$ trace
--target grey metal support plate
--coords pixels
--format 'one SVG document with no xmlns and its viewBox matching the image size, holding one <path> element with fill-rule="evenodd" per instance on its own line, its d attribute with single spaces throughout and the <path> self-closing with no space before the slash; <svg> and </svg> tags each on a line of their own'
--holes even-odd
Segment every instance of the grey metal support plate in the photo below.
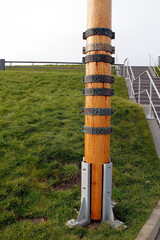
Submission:
<svg viewBox="0 0 160 240">
<path fill-rule="evenodd" d="M 78 218 L 78 222 L 80 222 L 84 219 L 90 220 L 90 215 L 91 197 L 91 163 L 87 163 L 83 161 L 81 164 L 81 207 Z M 86 207 L 86 209 L 84 209 L 83 202 Z M 85 204 L 84 202 L 85 200 Z"/>
<path fill-rule="evenodd" d="M 112 222 L 114 221 L 114 217 L 111 204 L 112 192 L 112 162 L 111 162 L 107 164 L 103 164 L 103 192 L 102 209 L 102 220 L 104 221 L 108 221 Z"/>
<path fill-rule="evenodd" d="M 91 163 L 86 163 L 84 160 L 81 164 L 81 207 L 79 213 L 78 219 L 77 221 L 73 219 L 72 219 L 65 224 L 70 227 L 78 226 L 84 226 L 88 225 L 91 221 L 90 217 L 91 213 Z"/>
<path fill-rule="evenodd" d="M 109 223 L 112 227 L 117 228 L 126 229 L 127 227 L 123 222 L 114 219 L 113 208 L 115 204 L 113 206 L 113 202 L 111 202 L 112 194 L 112 162 L 111 162 L 107 164 L 103 164 L 103 188 L 102 205 L 102 221 L 105 221 Z"/>
</svg>

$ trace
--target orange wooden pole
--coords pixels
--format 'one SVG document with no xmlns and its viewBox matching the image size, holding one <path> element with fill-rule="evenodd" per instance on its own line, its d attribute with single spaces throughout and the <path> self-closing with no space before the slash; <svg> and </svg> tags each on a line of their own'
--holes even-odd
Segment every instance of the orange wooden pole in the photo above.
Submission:
<svg viewBox="0 0 160 240">
<path fill-rule="evenodd" d="M 102 164 L 105 163 L 105 164 L 109 162 L 110 154 L 110 134 L 104 135 L 97 135 L 89 134 L 85 133 L 85 161 L 88 163 L 92 163 L 91 191 L 91 220 L 101 220 L 102 214 Z M 106 28 L 111 29 L 111 0 L 88 0 L 87 26 L 87 29 L 96 28 Z M 111 75 L 111 64 L 104 62 L 90 62 L 86 64 L 86 75 Z M 111 108 L 111 96 L 85 96 L 85 108 Z M 101 128 L 106 127 L 110 127 L 110 116 L 85 115 L 85 126 L 92 127 Z M 98 43 L 111 44 L 111 37 L 103 35 L 96 35 L 87 37 L 86 44 Z M 112 88 L 110 83 L 93 82 L 91 83 L 85 83 L 85 88 Z M 106 51 L 90 51 L 86 53 L 87 55 L 100 54 L 111 55 L 110 51 Z"/>
</svg>

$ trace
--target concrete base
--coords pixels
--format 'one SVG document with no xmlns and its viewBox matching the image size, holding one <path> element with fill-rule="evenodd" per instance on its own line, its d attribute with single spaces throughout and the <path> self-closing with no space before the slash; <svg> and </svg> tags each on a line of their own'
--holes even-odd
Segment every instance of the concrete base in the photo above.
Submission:
<svg viewBox="0 0 160 240">
<path fill-rule="evenodd" d="M 160 201 L 153 211 L 151 215 L 141 230 L 137 236 L 138 237 L 134 240 L 155 240 L 157 236 L 158 232 L 160 228 Z"/>
</svg>

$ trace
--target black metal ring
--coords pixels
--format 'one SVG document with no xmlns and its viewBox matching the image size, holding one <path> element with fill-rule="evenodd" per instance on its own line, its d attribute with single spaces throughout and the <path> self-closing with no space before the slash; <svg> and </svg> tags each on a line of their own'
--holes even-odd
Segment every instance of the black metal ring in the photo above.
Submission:
<svg viewBox="0 0 160 240">
<path fill-rule="evenodd" d="M 87 96 L 113 96 L 114 94 L 114 90 L 109 88 L 87 88 L 82 90 L 82 95 Z"/>
<path fill-rule="evenodd" d="M 100 128 L 92 127 L 82 126 L 82 131 L 85 133 L 95 135 L 105 135 L 109 134 L 113 132 L 113 127 L 106 127 Z"/>
<path fill-rule="evenodd" d="M 88 76 L 84 76 L 82 79 L 82 82 L 85 83 L 110 83 L 110 84 L 114 83 L 114 77 L 107 75 L 86 75 Z"/>
<path fill-rule="evenodd" d="M 104 116 L 111 116 L 113 113 L 113 109 L 111 108 L 82 108 L 82 113 L 85 115 L 89 115 Z"/>
<path fill-rule="evenodd" d="M 115 47 L 112 46 L 112 45 L 104 43 L 93 43 L 91 44 L 87 44 L 86 47 L 83 48 L 83 54 L 86 54 L 87 52 L 94 51 L 106 51 L 112 53 L 110 54 L 114 54 L 115 52 Z"/>
<path fill-rule="evenodd" d="M 97 35 L 104 35 L 110 37 L 111 39 L 115 39 L 115 33 L 111 31 L 113 30 L 107 28 L 103 28 L 99 27 L 100 28 L 92 28 L 85 31 L 87 32 L 83 32 L 83 39 L 85 40 L 87 37 Z"/>
<path fill-rule="evenodd" d="M 104 54 L 94 54 L 92 55 L 88 55 L 85 57 L 83 57 L 83 63 L 96 62 L 102 62 L 109 63 L 113 65 L 114 63 L 114 58 L 108 55 Z"/>
</svg>

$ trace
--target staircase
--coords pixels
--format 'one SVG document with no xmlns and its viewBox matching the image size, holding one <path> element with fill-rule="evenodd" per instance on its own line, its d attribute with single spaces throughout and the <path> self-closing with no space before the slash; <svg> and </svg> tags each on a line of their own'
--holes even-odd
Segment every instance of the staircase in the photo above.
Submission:
<svg viewBox="0 0 160 240">
<path fill-rule="evenodd" d="M 128 88 L 129 95 L 131 100 L 135 101 L 141 104 L 146 114 L 149 127 L 152 134 L 153 139 L 157 153 L 157 154 L 160 159 L 160 78 L 157 78 L 154 72 L 149 67 L 145 67 L 135 66 L 130 67 L 128 59 L 127 58 L 124 62 L 123 69 L 123 74 L 125 71 L 125 76 L 126 84 Z M 127 66 L 125 66 L 126 62 L 127 60 Z M 137 93 L 141 92 L 141 94 L 140 95 Z M 145 73 L 143 73 L 147 71 L 149 72 Z M 154 87 L 155 84 L 155 89 Z"/>
<path fill-rule="evenodd" d="M 152 75 L 152 73 L 148 67 L 139 67 L 133 66 L 132 69 L 134 75 L 136 80 L 139 75 L 147 70 L 149 71 L 151 75 L 156 87 L 160 93 L 160 78 L 158 78 L 154 75 Z M 150 82 L 149 78 L 147 74 L 146 74 L 141 77 L 140 91 L 147 90 L 150 94 Z M 159 117 L 160 119 L 160 100 L 157 95 L 153 87 L 152 89 L 152 101 L 154 105 L 156 110 Z M 149 100 L 146 92 L 142 92 L 140 96 L 140 104 L 145 105 L 149 105 Z M 135 93 L 138 93 L 139 91 L 139 83 L 138 78 L 137 80 L 133 82 L 133 88 Z M 135 95 L 135 98 L 138 103 L 138 95 Z"/>
</svg>

